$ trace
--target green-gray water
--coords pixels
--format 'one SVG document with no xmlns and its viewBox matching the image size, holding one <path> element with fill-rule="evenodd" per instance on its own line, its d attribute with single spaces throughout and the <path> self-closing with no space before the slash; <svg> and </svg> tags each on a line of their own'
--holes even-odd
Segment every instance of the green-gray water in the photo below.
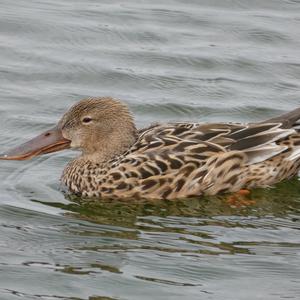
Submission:
<svg viewBox="0 0 300 300">
<path fill-rule="evenodd" d="M 68 0 L 18 1 L 0 0 L 0 135 L 1 151 L 17 144 L 52 126 L 69 106 L 85 96 L 113 96 L 124 100 L 134 113 L 139 127 L 158 121 L 253 121 L 263 119 L 300 106 L 300 2 L 295 0 L 249 1 L 209 0 L 124 1 Z M 0 161 L 0 300 L 32 299 L 39 300 L 73 299 L 80 300 L 148 300 L 182 299 L 253 300 L 300 299 L 300 182 L 296 179 L 268 190 L 255 190 L 247 207 L 231 205 L 225 197 L 217 197 L 176 201 L 120 201 L 84 202 L 80 199 L 64 197 L 59 187 L 59 178 L 64 166 L 76 153 L 67 151 L 22 162 Z"/>
</svg>

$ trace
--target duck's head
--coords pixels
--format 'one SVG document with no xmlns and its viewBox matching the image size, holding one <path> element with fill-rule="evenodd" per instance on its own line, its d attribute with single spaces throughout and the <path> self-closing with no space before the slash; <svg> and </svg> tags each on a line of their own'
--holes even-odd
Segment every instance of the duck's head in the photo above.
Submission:
<svg viewBox="0 0 300 300">
<path fill-rule="evenodd" d="M 73 148 L 80 149 L 85 156 L 92 160 L 100 161 L 104 161 L 122 153 L 130 147 L 134 142 L 136 138 L 136 130 L 133 119 L 126 105 L 112 98 L 105 97 L 101 98 L 89 98 L 81 100 L 69 109 L 54 128 L 50 129 L 27 142 L 0 155 L 0 159 L 13 160 L 26 160 L 38 155 L 49 153 L 69 148 Z"/>
</svg>

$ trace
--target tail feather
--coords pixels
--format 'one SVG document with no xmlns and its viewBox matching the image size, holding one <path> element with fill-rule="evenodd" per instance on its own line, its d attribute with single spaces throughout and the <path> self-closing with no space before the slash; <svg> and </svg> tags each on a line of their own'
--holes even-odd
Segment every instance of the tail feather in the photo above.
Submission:
<svg viewBox="0 0 300 300">
<path fill-rule="evenodd" d="M 266 120 L 259 123 L 281 123 L 282 125 L 280 127 L 285 129 L 293 127 L 294 124 L 299 120 L 300 120 L 300 108 L 297 108 L 297 109 L 281 115 L 277 117 Z"/>
<path fill-rule="evenodd" d="M 263 132 L 243 138 L 235 142 L 230 148 L 232 150 L 243 150 L 252 149 L 260 147 L 264 145 L 267 145 L 286 137 L 296 132 L 292 129 L 285 129 L 277 128 L 277 126 L 275 126 L 275 127 Z"/>
<path fill-rule="evenodd" d="M 290 155 L 286 158 L 286 160 L 293 161 L 298 160 L 300 156 L 300 149 L 299 147 L 295 147 L 292 151 Z"/>
<path fill-rule="evenodd" d="M 269 159 L 281 153 L 286 150 L 287 150 L 288 146 L 283 146 L 272 143 L 272 144 L 264 146 L 246 150 L 245 152 L 247 156 L 247 165 L 255 164 Z"/>
</svg>

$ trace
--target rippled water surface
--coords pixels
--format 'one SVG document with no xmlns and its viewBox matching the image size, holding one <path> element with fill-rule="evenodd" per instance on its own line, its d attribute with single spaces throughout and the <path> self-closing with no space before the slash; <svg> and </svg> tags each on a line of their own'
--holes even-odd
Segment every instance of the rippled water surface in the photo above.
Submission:
<svg viewBox="0 0 300 300">
<path fill-rule="evenodd" d="M 141 127 L 155 121 L 199 120 L 204 121 L 254 121 L 272 116 L 300 105 L 300 1 L 284 0 L 261 1 L 197 0 L 136 1 L 56 0 L 0 0 L 0 139 L 1 151 L 22 142 L 54 124 L 69 106 L 84 97 L 110 95 L 124 100 L 135 114 L 137 125 Z M 59 177 L 64 165 L 76 154 L 70 151 L 45 156 L 24 162 L 0 161 L 0 300 L 31 299 L 53 300 L 58 299 L 102 300 L 121 299 L 225 299 L 232 300 L 248 299 L 300 299 L 300 184 L 297 178 L 271 189 L 254 191 L 247 206 L 235 205 L 225 197 L 173 201 L 139 202 L 106 201 L 86 203 L 80 199 L 66 198 L 59 188 Z"/>
</svg>

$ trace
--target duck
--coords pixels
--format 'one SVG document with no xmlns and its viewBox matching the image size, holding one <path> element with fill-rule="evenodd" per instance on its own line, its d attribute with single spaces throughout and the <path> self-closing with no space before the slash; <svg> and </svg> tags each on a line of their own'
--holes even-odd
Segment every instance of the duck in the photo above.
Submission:
<svg viewBox="0 0 300 300">
<path fill-rule="evenodd" d="M 61 182 L 72 193 L 84 198 L 141 199 L 176 199 L 237 192 L 243 189 L 264 188 L 269 187 L 281 181 L 296 176 L 300 168 L 300 134 L 297 122 L 300 118 L 300 108 L 271 119 L 256 123 L 206 123 L 180 122 L 156 123 L 141 129 L 137 129 L 131 112 L 125 103 L 110 97 L 90 97 L 82 100 L 75 104 L 64 114 L 55 127 L 44 132 L 27 142 L 1 154 L 0 160 L 26 160 L 37 156 L 71 148 L 80 150 L 81 154 L 67 164 L 61 177 Z"/>
</svg>

